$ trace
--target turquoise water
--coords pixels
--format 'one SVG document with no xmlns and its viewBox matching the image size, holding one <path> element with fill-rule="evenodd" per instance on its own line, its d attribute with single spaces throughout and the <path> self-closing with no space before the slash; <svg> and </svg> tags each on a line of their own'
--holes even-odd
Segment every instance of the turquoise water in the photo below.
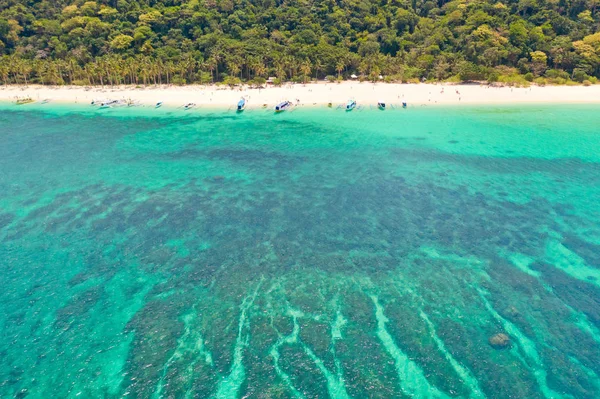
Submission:
<svg viewBox="0 0 600 399">
<path fill-rule="evenodd" d="M 446 108 L 346 112 L 327 109 L 303 109 L 278 115 L 259 109 L 239 114 L 217 111 L 71 108 L 49 104 L 25 106 L 3 105 L 0 110 L 0 397 L 37 398 L 491 398 L 600 398 L 600 112 L 596 106 L 553 106 Z M 511 339 L 507 348 L 491 347 L 489 338 L 502 332 Z"/>
</svg>

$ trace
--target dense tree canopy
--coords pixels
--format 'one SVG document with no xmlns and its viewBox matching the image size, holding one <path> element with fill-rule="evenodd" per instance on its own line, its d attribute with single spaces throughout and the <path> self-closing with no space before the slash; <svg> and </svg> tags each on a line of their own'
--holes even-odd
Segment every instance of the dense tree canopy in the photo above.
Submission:
<svg viewBox="0 0 600 399">
<path fill-rule="evenodd" d="M 328 76 L 343 77 L 353 73 L 373 79 L 383 74 L 388 79 L 405 81 L 413 79 L 515 81 L 521 80 L 560 83 L 570 80 L 595 82 L 600 73 L 600 0 L 321 0 L 103 0 L 99 1 L 71 0 L 0 0 L 0 80 L 4 83 L 80 84 L 167 83 L 262 81 L 268 76 L 297 81 Z"/>
</svg>

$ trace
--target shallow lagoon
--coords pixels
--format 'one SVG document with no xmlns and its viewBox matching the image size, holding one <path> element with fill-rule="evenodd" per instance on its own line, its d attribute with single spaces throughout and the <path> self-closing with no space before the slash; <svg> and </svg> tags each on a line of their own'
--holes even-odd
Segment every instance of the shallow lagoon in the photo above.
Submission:
<svg viewBox="0 0 600 399">
<path fill-rule="evenodd" d="M 172 398 L 592 398 L 600 396 L 600 116 L 598 106 L 436 107 L 345 112 L 331 109 L 303 109 L 276 115 L 264 109 L 238 113 L 206 110 L 140 109 L 97 110 L 86 106 L 34 105 L 0 107 L 0 320 L 0 397 Z M 511 339 L 506 348 L 492 348 L 488 338 L 501 332 Z"/>
</svg>

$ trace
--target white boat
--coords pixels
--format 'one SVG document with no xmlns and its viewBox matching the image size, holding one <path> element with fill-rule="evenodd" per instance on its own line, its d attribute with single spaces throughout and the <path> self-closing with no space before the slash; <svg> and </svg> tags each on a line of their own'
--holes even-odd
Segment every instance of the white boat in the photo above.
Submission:
<svg viewBox="0 0 600 399">
<path fill-rule="evenodd" d="M 104 102 L 103 101 L 100 105 L 100 108 L 111 108 L 115 106 L 120 105 L 120 100 L 108 100 Z"/>
<path fill-rule="evenodd" d="M 384 110 L 386 109 L 386 105 L 385 102 L 380 100 L 381 101 L 378 101 L 377 105 L 380 110 Z"/>
<path fill-rule="evenodd" d="M 184 105 L 184 110 L 188 110 L 193 108 L 197 106 L 196 105 L 195 103 L 188 103 Z"/>
<path fill-rule="evenodd" d="M 159 102 L 157 102 L 155 106 L 155 108 L 160 108 L 163 104 L 163 102 L 161 101 Z"/>
<path fill-rule="evenodd" d="M 237 104 L 237 111 L 240 112 L 244 110 L 246 106 L 246 99 L 242 97 Z"/>
<path fill-rule="evenodd" d="M 46 104 L 52 100 L 49 99 L 45 99 L 41 101 L 41 104 Z"/>
<path fill-rule="evenodd" d="M 292 106 L 292 104 L 291 102 L 286 100 L 286 101 L 281 102 L 275 106 L 275 112 L 280 113 L 278 112 L 282 112 L 288 109 Z"/>
<path fill-rule="evenodd" d="M 402 108 L 407 108 L 407 102 L 404 100 L 402 100 Z"/>
<path fill-rule="evenodd" d="M 357 103 L 356 102 L 355 100 L 349 100 L 346 106 L 346 111 L 351 111 L 356 108 Z"/>
</svg>

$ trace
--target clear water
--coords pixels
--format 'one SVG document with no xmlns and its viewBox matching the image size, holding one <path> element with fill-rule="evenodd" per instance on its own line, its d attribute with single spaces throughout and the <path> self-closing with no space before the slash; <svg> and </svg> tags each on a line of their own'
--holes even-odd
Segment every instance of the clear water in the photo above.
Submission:
<svg viewBox="0 0 600 399">
<path fill-rule="evenodd" d="M 599 398 L 600 389 L 600 112 L 596 106 L 553 106 L 446 108 L 346 112 L 327 109 L 306 109 L 275 115 L 270 111 L 250 110 L 240 115 L 225 112 L 135 109 L 98 110 L 88 107 L 2 105 L 0 115 L 0 397 L 63 398 L 385 398 Z M 510 336 L 509 348 L 493 348 L 487 340 L 498 332 Z"/>
</svg>

